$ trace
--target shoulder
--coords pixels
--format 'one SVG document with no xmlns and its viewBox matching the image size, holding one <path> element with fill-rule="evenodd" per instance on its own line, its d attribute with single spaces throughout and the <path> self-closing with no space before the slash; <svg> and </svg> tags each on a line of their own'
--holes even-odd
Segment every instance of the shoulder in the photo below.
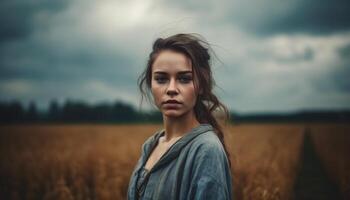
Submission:
<svg viewBox="0 0 350 200">
<path fill-rule="evenodd" d="M 211 130 L 197 136 L 193 142 L 191 146 L 192 149 L 197 151 L 204 152 L 207 154 L 220 154 L 225 153 L 223 146 L 220 140 L 216 134 L 213 130 Z"/>
<path fill-rule="evenodd" d="M 214 131 L 208 131 L 196 137 L 191 146 L 191 157 L 192 161 L 191 172 L 191 195 L 194 196 L 199 197 L 199 199 L 207 197 L 206 199 L 228 199 L 232 195 L 231 188 L 231 173 L 229 163 L 224 149 L 222 144 L 220 140 Z"/>
<path fill-rule="evenodd" d="M 208 131 L 196 137 L 190 146 L 189 151 L 189 157 L 193 162 L 194 167 L 198 170 L 210 172 L 214 170 L 215 172 L 219 168 L 226 168 L 226 165 L 228 165 L 228 159 L 226 153 L 222 144 L 220 140 L 214 131 Z"/>
</svg>

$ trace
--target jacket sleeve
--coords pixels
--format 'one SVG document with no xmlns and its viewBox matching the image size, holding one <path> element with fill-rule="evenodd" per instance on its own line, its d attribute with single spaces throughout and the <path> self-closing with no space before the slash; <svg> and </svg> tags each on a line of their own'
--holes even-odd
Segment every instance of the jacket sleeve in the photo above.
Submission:
<svg viewBox="0 0 350 200">
<path fill-rule="evenodd" d="M 232 189 L 231 174 L 230 169 L 226 155 L 221 145 L 222 144 L 209 143 L 201 146 L 197 149 L 194 158 L 194 162 L 191 181 L 188 199 L 203 200 L 232 200 Z"/>
</svg>

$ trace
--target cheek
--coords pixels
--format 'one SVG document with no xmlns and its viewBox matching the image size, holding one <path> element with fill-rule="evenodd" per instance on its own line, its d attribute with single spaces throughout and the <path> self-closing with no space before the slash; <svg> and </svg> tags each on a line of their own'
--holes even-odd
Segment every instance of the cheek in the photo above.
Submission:
<svg viewBox="0 0 350 200">
<path fill-rule="evenodd" d="M 160 100 L 161 96 L 161 88 L 152 86 L 151 88 L 151 92 L 154 98 L 154 99 L 156 102 Z"/>
<path fill-rule="evenodd" d="M 187 100 L 193 101 L 197 100 L 196 99 L 195 89 L 193 85 L 193 84 L 189 86 L 186 88 L 186 97 L 189 99 Z"/>
</svg>

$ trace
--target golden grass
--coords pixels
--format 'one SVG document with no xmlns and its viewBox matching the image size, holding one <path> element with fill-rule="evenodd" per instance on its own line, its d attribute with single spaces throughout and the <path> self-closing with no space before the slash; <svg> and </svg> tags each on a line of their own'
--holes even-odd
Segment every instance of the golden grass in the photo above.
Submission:
<svg viewBox="0 0 350 200">
<path fill-rule="evenodd" d="M 0 126 L 0 186 L 0 199 L 126 199 L 126 193 L 131 173 L 140 155 L 142 142 L 161 128 L 161 125 L 22 125 L 20 126 Z M 227 127 L 226 142 L 232 155 L 232 170 L 234 178 L 234 193 L 237 199 L 290 199 L 299 164 L 300 151 L 303 140 L 303 125 L 294 125 L 282 124 L 278 125 L 268 124 L 258 125 L 250 124 Z M 333 171 L 338 171 L 333 167 Z"/>
<path fill-rule="evenodd" d="M 303 131 L 300 126 L 292 125 L 242 125 L 229 128 L 230 136 L 228 139 L 231 149 L 233 160 L 234 188 L 237 199 L 290 199 L 290 195 L 292 191 L 294 181 L 298 167 L 298 163 L 303 137 Z"/>
<path fill-rule="evenodd" d="M 0 146 L 1 164 L 1 180 L 5 182 L 5 187 L 6 199 L 124 199 L 128 181 L 133 168 L 139 155 L 143 141 L 156 130 L 157 126 L 151 125 L 119 126 L 108 126 L 73 125 L 69 126 L 10 126 L 1 128 L 1 142 Z"/>
</svg>

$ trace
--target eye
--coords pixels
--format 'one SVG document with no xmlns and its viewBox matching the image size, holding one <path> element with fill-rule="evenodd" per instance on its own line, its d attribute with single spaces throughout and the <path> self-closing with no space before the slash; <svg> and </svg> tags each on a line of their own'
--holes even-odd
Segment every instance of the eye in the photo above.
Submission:
<svg viewBox="0 0 350 200">
<path fill-rule="evenodd" d="M 191 82 L 192 78 L 189 76 L 184 76 L 179 78 L 180 82 L 184 83 L 188 83 Z"/>
<path fill-rule="evenodd" d="M 158 82 L 156 83 L 161 83 L 159 84 L 164 83 L 165 83 L 167 79 L 164 77 L 157 77 L 154 79 Z"/>
</svg>

